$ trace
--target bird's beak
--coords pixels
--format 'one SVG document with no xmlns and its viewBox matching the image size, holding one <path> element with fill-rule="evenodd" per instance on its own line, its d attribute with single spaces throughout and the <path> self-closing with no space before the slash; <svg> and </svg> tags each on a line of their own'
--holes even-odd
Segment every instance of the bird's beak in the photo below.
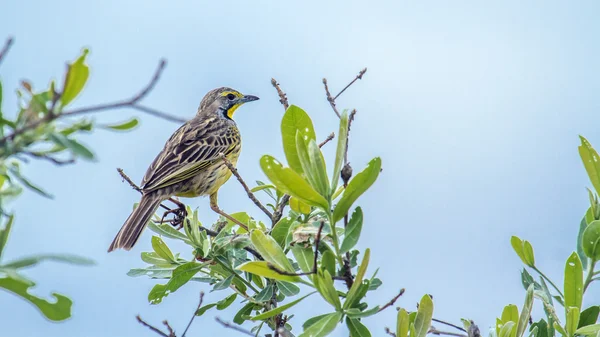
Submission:
<svg viewBox="0 0 600 337">
<path fill-rule="evenodd" d="M 254 101 L 259 100 L 259 97 L 251 95 L 245 95 L 239 100 L 241 103 L 245 103 Z"/>
</svg>

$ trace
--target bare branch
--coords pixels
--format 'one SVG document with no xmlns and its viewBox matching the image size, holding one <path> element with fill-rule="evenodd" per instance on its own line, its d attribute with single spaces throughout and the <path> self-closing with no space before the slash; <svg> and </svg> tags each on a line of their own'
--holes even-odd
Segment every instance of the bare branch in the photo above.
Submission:
<svg viewBox="0 0 600 337">
<path fill-rule="evenodd" d="M 363 68 L 356 77 L 339 92 L 333 99 L 336 100 L 342 93 L 358 80 L 362 79 L 363 75 L 366 73 L 367 69 L 368 68 Z"/>
<path fill-rule="evenodd" d="M 246 192 L 250 200 L 252 200 L 255 205 L 259 208 L 271 219 L 273 216 L 270 211 L 268 211 L 266 207 L 256 198 L 253 192 L 249 188 L 239 173 L 237 169 L 233 165 L 225 156 L 222 152 L 219 156 L 228 168 L 237 179 L 240 183 Z"/>
<path fill-rule="evenodd" d="M 333 132 L 332 132 L 324 141 L 319 144 L 318 143 L 319 148 L 321 148 L 330 141 L 334 139 L 335 135 Z"/>
<path fill-rule="evenodd" d="M 14 42 L 14 40 L 12 37 L 8 37 L 3 47 L 0 51 L 0 64 L 4 58 L 7 54 L 11 47 Z"/>
<path fill-rule="evenodd" d="M 323 78 L 323 82 L 326 93 L 326 95 L 327 99 L 331 106 L 334 112 L 337 116 L 339 118 L 341 118 L 341 116 L 336 107 L 335 99 L 332 97 L 328 87 L 328 83 L 326 78 Z"/>
<path fill-rule="evenodd" d="M 55 114 L 53 105 L 45 116 L 26 125 L 16 130 L 10 134 L 0 139 L 0 146 L 3 146 L 7 141 L 12 140 L 17 136 L 29 130 L 34 129 L 43 124 L 51 122 L 56 119 L 71 116 L 76 116 L 90 113 L 127 107 L 144 112 L 151 115 L 175 122 L 184 123 L 186 120 L 137 104 L 137 103 L 145 97 L 154 87 L 158 81 L 163 70 L 166 64 L 166 60 L 161 60 L 150 81 L 139 93 L 128 99 L 105 104 L 96 105 L 68 111 L 64 111 L 59 114 Z"/>
<path fill-rule="evenodd" d="M 273 78 L 271 79 L 271 83 L 275 89 L 276 89 L 280 99 L 280 103 L 283 105 L 285 110 L 287 110 L 289 107 L 287 96 L 283 91 L 280 86 L 278 82 Z"/>
<path fill-rule="evenodd" d="M 453 336 L 458 337 L 468 337 L 467 335 L 459 333 L 449 332 L 437 330 L 435 327 L 431 326 L 428 332 L 428 334 L 441 335 Z"/>
<path fill-rule="evenodd" d="M 48 155 L 35 152 L 28 151 L 24 151 L 20 153 L 22 153 L 30 156 L 35 158 L 49 161 L 54 164 L 59 166 L 64 165 L 75 163 L 75 159 L 74 158 L 66 159 L 65 160 L 56 158 L 53 157 Z"/>
<path fill-rule="evenodd" d="M 278 206 L 273 214 L 272 221 L 272 226 L 276 226 L 275 225 L 281 218 L 283 214 L 283 211 L 285 207 L 288 203 L 290 198 L 290 196 L 286 194 L 282 197 Z"/>
<path fill-rule="evenodd" d="M 191 318 L 181 337 L 185 337 L 186 334 L 191 325 L 194 320 L 196 316 L 196 312 L 199 310 L 202 305 L 203 302 L 204 292 L 201 291 L 198 305 Z"/>
<path fill-rule="evenodd" d="M 385 332 L 389 335 L 396 337 L 396 334 L 391 331 L 387 326 L 385 329 Z"/>
<path fill-rule="evenodd" d="M 240 327 L 234 325 L 230 323 L 226 322 L 222 320 L 218 317 L 216 317 L 215 320 L 226 328 L 228 328 L 242 333 L 251 336 L 255 336 L 254 334 Z"/>
<path fill-rule="evenodd" d="M 159 329 L 143 321 L 139 314 L 138 316 L 137 314 L 136 319 L 137 319 L 139 323 L 153 331 L 161 336 L 166 337 L 175 337 L 174 335 L 170 335 L 165 333 Z"/>
<path fill-rule="evenodd" d="M 293 276 L 302 276 L 316 274 L 317 272 L 317 267 L 318 255 L 319 251 L 318 248 L 320 244 L 322 230 L 324 226 L 325 222 L 322 220 L 319 229 L 315 238 L 315 247 L 313 265 L 311 272 L 305 272 L 299 273 L 289 272 L 282 270 L 271 264 L 268 264 L 268 267 L 272 270 L 282 275 Z"/>
<path fill-rule="evenodd" d="M 162 323 L 166 326 L 169 332 L 169 337 L 176 337 L 175 333 L 171 326 L 170 325 L 167 320 L 164 320 Z"/>
<path fill-rule="evenodd" d="M 405 290 L 406 289 L 402 288 L 397 295 L 393 298 L 391 300 L 378 310 L 378 312 L 380 312 L 394 305 L 394 304 L 398 299 L 400 297 L 404 294 Z"/>
<path fill-rule="evenodd" d="M 449 326 L 461 331 L 466 332 L 468 332 L 463 328 L 461 327 L 451 323 L 441 320 L 434 318 L 432 318 L 432 321 Z"/>
</svg>

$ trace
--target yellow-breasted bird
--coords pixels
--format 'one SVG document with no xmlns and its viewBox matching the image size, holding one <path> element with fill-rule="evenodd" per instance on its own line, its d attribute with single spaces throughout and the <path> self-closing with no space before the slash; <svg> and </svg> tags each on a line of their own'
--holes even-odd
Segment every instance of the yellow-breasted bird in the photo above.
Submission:
<svg viewBox="0 0 600 337">
<path fill-rule="evenodd" d="M 258 100 L 256 96 L 242 94 L 232 88 L 222 87 L 208 92 L 202 100 L 195 117 L 181 126 L 168 140 L 163 149 L 148 168 L 141 185 L 142 198 L 138 206 L 127 219 L 109 247 L 108 252 L 121 248 L 129 250 L 134 246 L 148 222 L 156 211 L 161 202 L 174 196 L 186 197 L 209 196 L 211 208 L 219 214 L 226 215 L 218 208 L 217 199 L 218 189 L 231 177 L 231 172 L 220 157 L 221 152 L 235 166 L 241 150 L 241 140 L 240 133 L 232 117 L 237 108 L 247 102 Z"/>
</svg>

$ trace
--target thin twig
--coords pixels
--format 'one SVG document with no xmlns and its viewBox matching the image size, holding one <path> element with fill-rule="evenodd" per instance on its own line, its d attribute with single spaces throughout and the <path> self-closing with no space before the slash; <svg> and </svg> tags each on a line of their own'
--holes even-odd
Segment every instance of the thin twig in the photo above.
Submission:
<svg viewBox="0 0 600 337">
<path fill-rule="evenodd" d="M 1 63 L 3 59 L 7 54 L 9 50 L 14 42 L 14 40 L 12 37 L 8 37 L 3 47 L 0 51 L 0 63 Z"/>
<path fill-rule="evenodd" d="M 285 110 L 287 110 L 289 107 L 287 96 L 283 90 L 281 88 L 278 82 L 273 78 L 271 79 L 271 83 L 275 89 L 276 89 L 280 99 L 280 103 L 283 105 Z"/>
<path fill-rule="evenodd" d="M 334 139 L 335 135 L 333 132 L 332 132 L 324 141 L 319 144 L 318 143 L 319 148 L 321 148 L 330 141 Z"/>
<path fill-rule="evenodd" d="M 279 204 L 273 214 L 272 221 L 272 227 L 280 220 L 283 214 L 283 211 L 285 207 L 288 203 L 290 198 L 290 196 L 286 194 L 281 199 Z"/>
<path fill-rule="evenodd" d="M 389 307 L 393 306 L 394 304 L 398 299 L 400 297 L 404 294 L 405 290 L 406 289 L 402 288 L 397 295 L 393 298 L 391 300 L 378 310 L 379 313 Z"/>
<path fill-rule="evenodd" d="M 140 187 L 136 184 L 124 173 L 123 169 L 119 168 L 117 168 L 117 170 L 121 177 L 126 181 L 127 181 L 130 186 L 135 190 L 140 193 L 142 193 L 142 191 Z"/>
<path fill-rule="evenodd" d="M 191 318 L 181 337 L 185 337 L 186 334 L 196 316 L 196 312 L 199 310 L 202 305 L 203 302 L 204 292 L 201 291 L 198 305 Z"/>
<path fill-rule="evenodd" d="M 137 315 L 136 318 L 137 319 L 139 323 L 153 331 L 158 334 L 164 337 L 172 337 L 170 336 L 159 329 L 145 322 L 140 316 L 141 315 Z"/>
<path fill-rule="evenodd" d="M 363 75 L 366 73 L 367 69 L 368 68 L 363 68 L 356 77 L 339 92 L 333 99 L 335 100 L 347 89 L 358 80 L 362 79 Z"/>
<path fill-rule="evenodd" d="M 52 162 L 53 164 L 61 166 L 62 165 L 66 165 L 70 164 L 75 163 L 75 159 L 73 158 L 62 160 L 64 159 L 58 159 L 45 154 L 42 154 L 34 152 L 26 151 L 22 151 L 21 153 L 28 155 L 35 158 L 40 159 L 46 160 Z"/>
<path fill-rule="evenodd" d="M 337 109 L 335 101 L 335 98 L 332 97 L 328 87 L 327 79 L 325 78 L 323 78 L 323 82 L 326 93 L 326 97 L 332 108 L 334 112 L 337 116 L 339 118 L 341 118 L 341 116 Z"/>
<path fill-rule="evenodd" d="M 172 337 L 176 337 L 175 333 L 171 326 L 170 325 L 167 320 L 164 320 L 162 323 L 166 326 L 169 332 L 169 336 Z"/>
<path fill-rule="evenodd" d="M 289 272 L 282 270 L 271 264 L 268 264 L 269 268 L 279 274 L 289 276 L 303 276 L 315 274 L 317 273 L 317 267 L 318 255 L 319 251 L 318 248 L 320 244 L 322 230 L 324 226 L 325 222 L 322 220 L 319 229 L 315 238 L 315 247 L 313 265 L 311 272 L 305 272 L 299 273 Z"/>
<path fill-rule="evenodd" d="M 246 192 L 250 200 L 252 200 L 257 207 L 259 208 L 271 219 L 273 215 L 271 213 L 255 196 L 253 192 L 249 188 L 239 173 L 237 169 L 233 165 L 221 152 L 220 157 L 228 168 L 237 179 L 240 183 Z"/>
<path fill-rule="evenodd" d="M 44 123 L 48 123 L 56 119 L 70 116 L 74 116 L 126 107 L 132 108 L 170 121 L 183 123 L 186 120 L 136 104 L 145 97 L 154 87 L 158 81 L 163 70 L 166 64 L 166 60 L 161 60 L 150 81 L 140 92 L 129 99 L 118 101 L 111 103 L 96 105 L 68 111 L 64 111 L 59 114 L 55 113 L 52 107 L 44 117 L 34 121 L 16 130 L 10 134 L 0 139 L 0 146 L 3 146 L 7 141 L 12 140 L 17 136 L 25 132 L 36 128 Z"/>
<path fill-rule="evenodd" d="M 387 326 L 385 329 L 385 332 L 389 335 L 396 337 L 396 334 L 391 331 Z"/>
<path fill-rule="evenodd" d="M 467 335 L 459 333 L 450 332 L 442 331 L 438 330 L 432 326 L 429 330 L 428 333 L 429 334 L 439 335 L 443 335 L 459 337 L 468 337 Z"/>
<path fill-rule="evenodd" d="M 461 331 L 466 332 L 467 332 L 465 329 L 457 325 L 441 320 L 434 318 L 432 318 L 432 321 L 449 326 Z"/>
<path fill-rule="evenodd" d="M 232 329 L 239 332 L 243 333 L 250 336 L 255 336 L 253 333 L 242 328 L 234 325 L 230 323 L 226 322 L 222 320 L 218 317 L 216 317 L 215 320 L 226 328 Z"/>
</svg>

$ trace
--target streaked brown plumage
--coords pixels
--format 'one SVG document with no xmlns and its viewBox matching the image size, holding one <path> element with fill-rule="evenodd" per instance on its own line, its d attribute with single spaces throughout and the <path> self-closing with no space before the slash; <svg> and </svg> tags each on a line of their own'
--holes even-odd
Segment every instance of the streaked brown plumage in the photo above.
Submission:
<svg viewBox="0 0 600 337">
<path fill-rule="evenodd" d="M 138 206 L 130 215 L 108 249 L 109 252 L 119 248 L 127 250 L 132 248 L 161 202 L 173 196 L 191 197 L 211 195 L 211 207 L 217 211 L 217 191 L 232 175 L 219 156 L 222 152 L 231 163 L 236 164 L 241 148 L 241 140 L 239 131 L 232 117 L 236 109 L 244 103 L 257 100 L 256 96 L 245 96 L 231 88 L 223 87 L 208 92 L 201 102 L 196 116 L 176 130 L 166 143 L 163 149 L 148 168 L 141 185 L 142 197 Z"/>
</svg>

